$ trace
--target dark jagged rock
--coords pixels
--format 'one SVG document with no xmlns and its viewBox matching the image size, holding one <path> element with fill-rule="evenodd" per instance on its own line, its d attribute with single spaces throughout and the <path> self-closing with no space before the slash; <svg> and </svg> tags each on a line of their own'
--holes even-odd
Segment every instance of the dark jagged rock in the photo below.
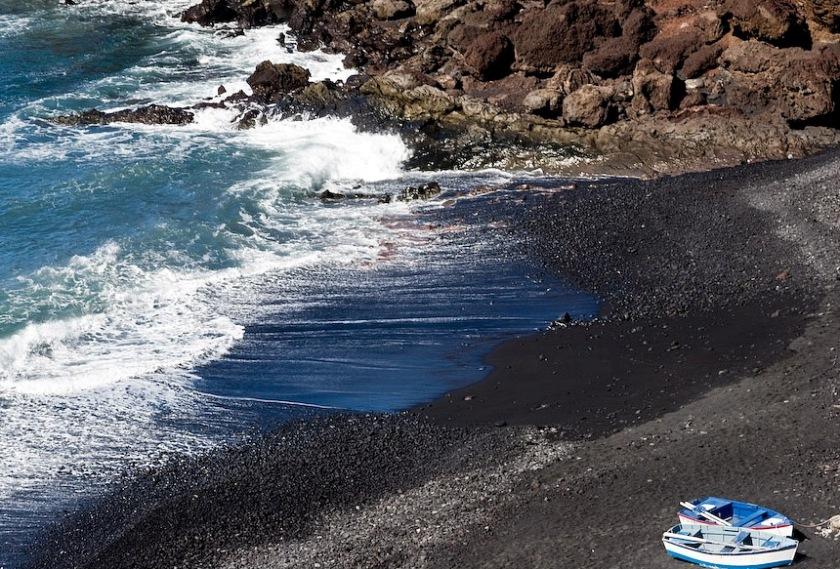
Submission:
<svg viewBox="0 0 840 569">
<path fill-rule="evenodd" d="M 796 46 L 809 47 L 811 42 L 804 18 L 795 4 L 790 0 L 728 0 L 724 6 L 725 13 L 731 18 L 734 31 L 745 38 L 755 38 L 779 46 Z"/>
<path fill-rule="evenodd" d="M 579 63 L 585 54 L 594 48 L 599 39 L 621 36 L 621 26 L 614 14 L 597 2 L 577 0 L 563 4 L 553 3 L 544 8 L 533 8 L 524 13 L 521 24 L 517 28 L 512 37 L 516 48 L 517 62 L 524 68 L 538 72 L 552 72 L 559 65 L 565 63 Z"/>
<path fill-rule="evenodd" d="M 433 181 L 416 187 L 409 187 L 401 191 L 395 198 L 399 201 L 407 201 L 424 200 L 429 199 L 437 195 L 441 192 L 441 188 L 439 184 Z"/>
<path fill-rule="evenodd" d="M 720 56 L 725 49 L 721 42 L 709 45 L 705 45 L 686 58 L 682 68 L 682 73 L 685 78 L 690 79 L 699 77 L 706 72 L 713 69 L 718 66 Z"/>
<path fill-rule="evenodd" d="M 269 61 L 263 61 L 256 68 L 253 74 L 247 78 L 247 83 L 252 89 L 255 97 L 264 102 L 274 102 L 281 96 L 305 87 L 309 84 L 310 75 L 309 71 L 295 64 L 275 64 Z"/>
<path fill-rule="evenodd" d="M 324 190 L 318 197 L 323 201 L 336 201 L 345 199 L 346 195 L 341 193 L 333 192 L 329 190 Z"/>
<path fill-rule="evenodd" d="M 373 5 L 374 14 L 381 20 L 393 20 L 407 17 L 414 14 L 415 10 L 414 4 L 405 0 L 374 0 Z"/>
<path fill-rule="evenodd" d="M 108 113 L 93 109 L 76 114 L 61 116 L 51 119 L 58 124 L 71 126 L 82 125 L 103 125 L 118 122 L 152 124 L 184 125 L 193 122 L 194 114 L 188 110 L 181 108 L 176 108 L 159 105 L 150 105 L 148 106 Z"/>
<path fill-rule="evenodd" d="M 815 19 L 817 23 L 827 28 L 832 32 L 836 33 L 840 32 L 840 3 L 835 0 L 807 0 L 806 3 L 810 15 Z"/>
<path fill-rule="evenodd" d="M 199 4 L 191 7 L 182 13 L 181 18 L 183 22 L 196 23 L 203 26 L 210 26 L 219 23 L 225 23 L 237 20 L 237 13 L 229 4 L 228 0 L 204 0 Z"/>
<path fill-rule="evenodd" d="M 790 121 L 810 121 L 831 115 L 837 111 L 838 89 L 840 70 L 831 64 L 830 53 L 808 51 L 797 48 L 783 49 L 752 41 L 737 43 L 721 54 L 722 67 L 715 75 L 714 89 L 710 94 L 711 102 L 719 102 L 738 109 L 749 115 L 776 114 Z"/>
<path fill-rule="evenodd" d="M 190 7 L 181 14 L 182 22 L 197 23 L 203 26 L 211 26 L 222 23 L 237 22 L 240 27 L 249 28 L 277 22 L 278 18 L 270 3 L 262 0 L 203 0 L 200 4 Z"/>
<path fill-rule="evenodd" d="M 465 60 L 478 74 L 482 79 L 489 80 L 501 78 L 509 74 L 511 66 L 514 60 L 514 50 L 513 45 L 507 37 L 497 31 L 479 36 L 470 46 L 465 55 Z"/>
</svg>

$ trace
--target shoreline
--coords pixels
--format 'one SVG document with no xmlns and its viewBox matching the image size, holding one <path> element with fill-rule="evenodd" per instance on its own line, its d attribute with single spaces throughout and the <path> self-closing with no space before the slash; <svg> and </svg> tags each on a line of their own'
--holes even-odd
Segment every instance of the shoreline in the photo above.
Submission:
<svg viewBox="0 0 840 569">
<path fill-rule="evenodd" d="M 30 567 L 140 567 L 158 564 L 234 568 L 337 566 L 428 567 L 558 566 L 613 567 L 619 565 L 669 568 L 673 563 L 660 551 L 659 532 L 670 524 L 677 500 L 707 494 L 726 494 L 771 506 L 807 524 L 840 512 L 836 481 L 840 473 L 837 343 L 839 329 L 837 278 L 838 152 L 795 162 L 772 163 L 647 182 L 624 180 L 578 183 L 574 190 L 538 191 L 510 197 L 526 204 L 511 233 L 529 253 L 605 299 L 610 311 L 596 322 L 576 324 L 504 343 L 487 358 L 496 367 L 486 380 L 412 411 L 398 415 L 339 417 L 293 426 L 267 437 L 158 471 L 143 472 L 90 512 L 73 515 L 44 542 L 42 561 Z M 840 542 L 806 531 L 801 567 L 828 569 L 840 550 Z M 615 396 L 592 393 L 611 383 Z M 58 562 L 49 552 L 70 552 Z"/>
</svg>

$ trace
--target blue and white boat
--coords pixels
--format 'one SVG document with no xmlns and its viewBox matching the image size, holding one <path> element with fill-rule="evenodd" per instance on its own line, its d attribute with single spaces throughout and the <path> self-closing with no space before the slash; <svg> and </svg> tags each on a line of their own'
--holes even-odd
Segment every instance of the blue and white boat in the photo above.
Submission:
<svg viewBox="0 0 840 569">
<path fill-rule="evenodd" d="M 678 513 L 680 523 L 684 526 L 728 526 L 766 532 L 782 536 L 789 537 L 793 535 L 793 522 L 787 517 L 773 510 L 754 504 L 717 497 L 706 497 L 695 501 L 682 503 L 683 508 Z"/>
<path fill-rule="evenodd" d="M 671 557 L 700 565 L 712 569 L 766 569 L 791 565 L 798 549 L 798 542 L 790 538 L 770 533 L 734 527 L 711 525 L 685 527 L 677 525 L 664 533 L 662 539 L 665 549 Z"/>
</svg>

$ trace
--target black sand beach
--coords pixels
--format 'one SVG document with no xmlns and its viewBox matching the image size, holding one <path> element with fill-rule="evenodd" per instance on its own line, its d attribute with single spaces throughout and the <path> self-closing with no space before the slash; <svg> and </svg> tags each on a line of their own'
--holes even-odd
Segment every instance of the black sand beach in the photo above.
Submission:
<svg viewBox="0 0 840 569">
<path fill-rule="evenodd" d="M 837 314 L 840 271 L 840 154 L 834 152 L 810 158 L 644 182 L 632 181 L 580 182 L 575 188 L 523 193 L 522 218 L 504 221 L 525 252 L 605 301 L 601 318 L 591 323 L 559 323 L 547 332 L 508 342 L 488 357 L 495 370 L 484 381 L 401 415 L 329 418 L 291 426 L 269 437 L 129 478 L 106 500 L 68 518 L 45 539 L 31 567 L 521 567 L 664 568 L 678 565 L 663 553 L 659 534 L 674 522 L 678 500 L 719 493 L 768 505 L 807 525 L 840 513 L 840 319 Z M 799 567 L 831 569 L 840 561 L 840 542 L 805 528 Z"/>
</svg>

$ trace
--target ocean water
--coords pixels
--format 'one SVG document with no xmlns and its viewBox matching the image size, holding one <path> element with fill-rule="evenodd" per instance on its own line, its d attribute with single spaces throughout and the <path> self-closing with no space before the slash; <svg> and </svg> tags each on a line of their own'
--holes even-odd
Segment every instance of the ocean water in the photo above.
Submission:
<svg viewBox="0 0 840 569">
<path fill-rule="evenodd" d="M 346 120 L 275 121 L 246 132 L 233 127 L 234 113 L 215 109 L 199 111 L 195 125 L 58 127 L 45 118 L 93 107 L 110 110 L 152 103 L 187 105 L 214 97 L 220 84 L 230 92 L 248 88 L 243 79 L 264 59 L 302 64 L 317 78 L 347 78 L 339 55 L 289 53 L 275 42 L 283 27 L 261 28 L 233 38 L 179 22 L 175 15 L 191 1 L 82 0 L 76 7 L 40 0 L 0 0 L 0 569 L 19 566 L 38 531 L 127 467 L 152 464 L 171 454 L 201 452 L 251 430 L 307 414 L 337 409 L 390 411 L 404 408 L 483 377 L 482 355 L 499 339 L 535 329 L 565 311 L 584 317 L 598 310 L 595 300 L 514 260 L 503 238 L 477 234 L 439 201 L 420 204 L 378 204 L 372 199 L 325 205 L 315 196 L 325 189 L 377 193 L 436 178 L 455 199 L 477 183 L 505 183 L 514 177 L 506 173 L 408 172 L 402 167 L 410 152 L 397 136 L 360 133 Z M 481 209 L 484 197 L 455 207 Z"/>
</svg>

